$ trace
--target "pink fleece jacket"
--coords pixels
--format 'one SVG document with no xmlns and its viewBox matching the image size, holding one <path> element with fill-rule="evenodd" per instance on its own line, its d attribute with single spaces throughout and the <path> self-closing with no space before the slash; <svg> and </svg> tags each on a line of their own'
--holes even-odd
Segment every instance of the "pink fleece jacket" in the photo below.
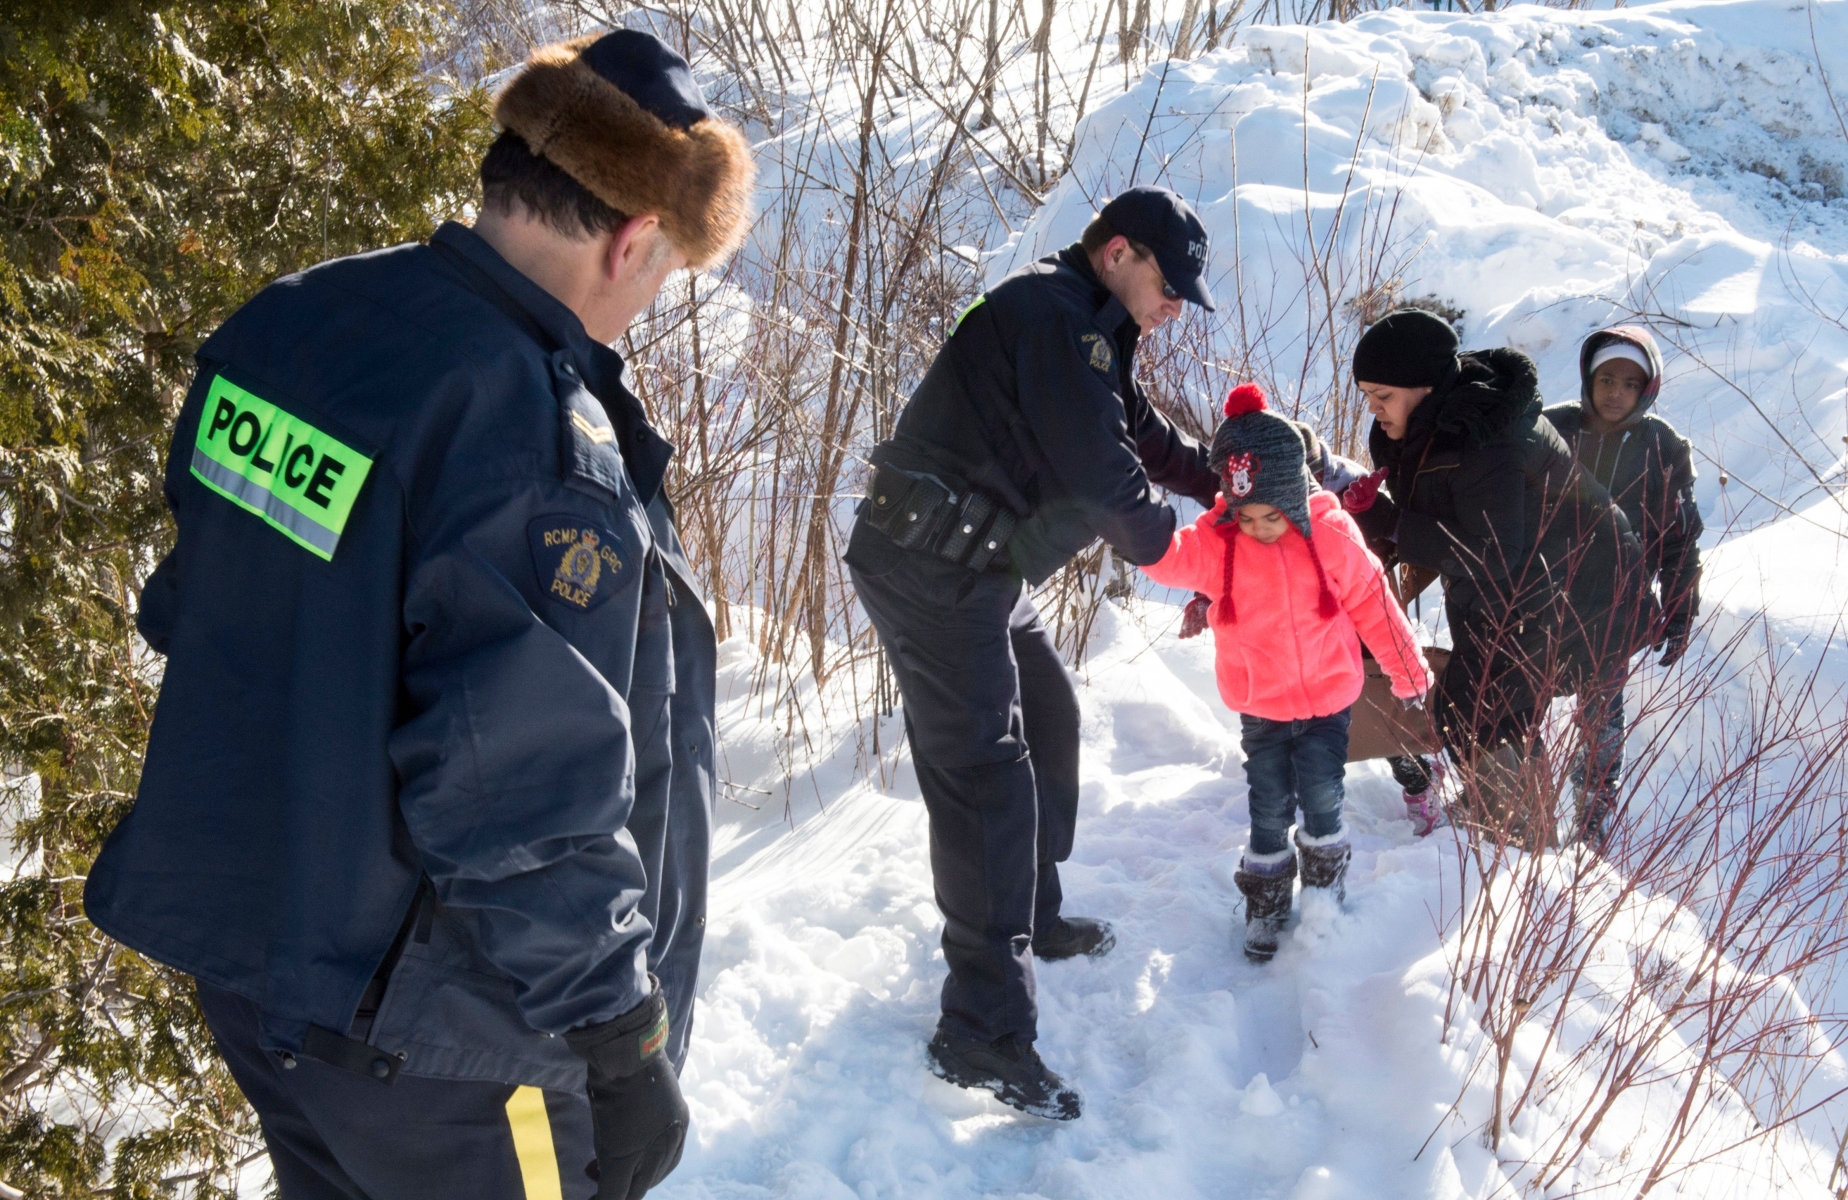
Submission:
<svg viewBox="0 0 1848 1200">
<path fill-rule="evenodd" d="M 1410 625 L 1387 587 L 1380 561 L 1367 549 L 1359 529 L 1332 493 L 1316 490 L 1309 499 L 1314 543 L 1339 611 L 1329 617 L 1320 613 L 1321 586 L 1308 543 L 1293 527 L 1268 547 L 1233 527 L 1215 524 L 1227 505 L 1224 496 L 1191 526 L 1178 529 L 1164 558 L 1142 570 L 1164 586 L 1196 590 L 1214 598 L 1207 617 L 1216 641 L 1216 678 L 1223 701 L 1236 712 L 1277 721 L 1332 715 L 1352 705 L 1360 696 L 1364 680 L 1360 642 L 1362 638 L 1393 680 L 1393 694 L 1399 698 L 1423 697 L 1433 682 Z M 1231 620 L 1225 612 L 1226 552 L 1234 546 Z"/>
</svg>

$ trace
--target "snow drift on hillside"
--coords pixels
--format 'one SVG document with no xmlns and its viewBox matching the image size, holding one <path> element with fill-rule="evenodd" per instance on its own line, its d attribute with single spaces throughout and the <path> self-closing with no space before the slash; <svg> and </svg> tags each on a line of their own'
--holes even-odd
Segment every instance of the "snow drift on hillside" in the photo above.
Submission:
<svg viewBox="0 0 1848 1200">
<path fill-rule="evenodd" d="M 1519 7 L 1477 16 L 1389 10 L 1337 26 L 1244 28 L 1231 48 L 1152 72 L 1085 122 L 1071 171 L 1032 223 L 989 263 L 990 279 L 1075 237 L 1102 197 L 1132 182 L 1162 182 L 1193 199 L 1213 235 L 1214 348 L 1232 362 L 1241 329 L 1273 383 L 1318 407 L 1331 382 L 1325 362 L 1299 370 L 1323 302 L 1306 266 L 1335 230 L 1333 259 L 1372 262 L 1404 298 L 1431 298 L 1459 312 L 1466 346 L 1512 345 L 1537 357 L 1550 402 L 1577 397 L 1576 345 L 1587 331 L 1622 318 L 1653 326 L 1669 358 L 1663 409 L 1697 444 L 1701 502 L 1718 528 L 1758 525 L 1840 486 L 1848 390 L 1848 131 L 1821 78 L 1848 85 L 1848 3 L 1693 2 L 1590 13 Z M 1336 277 L 1337 301 L 1352 301 L 1366 279 Z"/>
</svg>

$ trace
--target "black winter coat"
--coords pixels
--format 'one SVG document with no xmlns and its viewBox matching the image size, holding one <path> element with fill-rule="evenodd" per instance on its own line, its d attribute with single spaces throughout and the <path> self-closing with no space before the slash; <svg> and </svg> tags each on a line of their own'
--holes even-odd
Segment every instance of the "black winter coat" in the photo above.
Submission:
<svg viewBox="0 0 1848 1200">
<path fill-rule="evenodd" d="M 1548 695 L 1574 691 L 1589 663 L 1587 647 L 1605 635 L 1584 629 L 1581 613 L 1607 618 L 1618 583 L 1628 526 L 1602 489 L 1575 468 L 1571 452 L 1542 414 L 1536 367 L 1527 355 L 1507 348 L 1461 354 L 1457 371 L 1413 409 L 1404 439 L 1394 442 L 1375 421 L 1368 442 L 1375 464 L 1388 468 L 1387 487 L 1397 507 L 1396 549 L 1399 560 L 1436 572 L 1443 579 L 1449 620 L 1460 648 L 1468 643 L 1499 664 L 1491 674 L 1525 673 L 1525 687 L 1509 689 L 1502 706 L 1537 707 Z"/>
<path fill-rule="evenodd" d="M 1689 624 L 1699 611 L 1700 556 L 1698 542 L 1704 527 L 1692 489 L 1697 476 L 1689 444 L 1668 422 L 1651 413 L 1641 414 L 1622 430 L 1602 435 L 1587 430 L 1583 402 L 1549 406 L 1543 413 L 1572 450 L 1581 467 L 1609 491 L 1641 541 L 1644 587 L 1653 586 L 1666 624 Z"/>
<path fill-rule="evenodd" d="M 362 1038 L 409 1074 L 582 1089 L 585 1066 L 555 1033 L 618 1016 L 646 998 L 652 969 L 668 994 L 675 1059 L 683 1052 L 704 923 L 713 732 L 714 636 L 659 491 L 672 448 L 650 428 L 613 352 L 591 340 L 573 313 L 505 262 L 472 230 L 446 224 L 429 243 L 330 262 L 272 284 L 231 317 L 200 349 L 198 378 L 178 417 L 165 481 L 179 536 L 143 592 L 138 627 L 167 663 L 137 799 L 90 871 L 85 908 L 98 927 L 137 950 L 256 1002 L 265 1048 L 324 1057 Z M 359 1002 L 388 953 L 398 954 L 371 1025 L 353 1025 Z"/>
<path fill-rule="evenodd" d="M 1153 492 L 1154 483 L 1211 507 L 1220 488 L 1204 447 L 1175 428 L 1150 402 L 1132 372 L 1140 328 L 1097 278 L 1083 249 L 1075 245 L 1009 274 L 964 314 L 901 414 L 893 439 L 878 450 L 882 458 L 901 468 L 959 478 L 999 499 L 1024 518 L 1008 545 L 1014 567 L 1031 583 L 1040 583 L 1100 536 L 1134 564 L 1154 562 L 1167 551 L 1176 520 L 1173 509 Z"/>
</svg>

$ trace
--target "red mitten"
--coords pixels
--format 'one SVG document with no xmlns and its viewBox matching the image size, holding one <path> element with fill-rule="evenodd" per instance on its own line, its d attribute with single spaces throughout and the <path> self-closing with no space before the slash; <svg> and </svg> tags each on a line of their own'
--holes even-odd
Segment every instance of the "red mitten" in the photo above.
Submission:
<svg viewBox="0 0 1848 1200">
<path fill-rule="evenodd" d="M 1184 609 L 1182 622 L 1178 637 L 1182 639 L 1191 638 L 1205 631 L 1208 626 L 1208 611 L 1211 601 L 1206 595 L 1196 593 L 1192 600 L 1188 602 Z"/>
<path fill-rule="evenodd" d="M 1371 473 L 1355 480 L 1344 490 L 1341 497 L 1343 508 L 1350 513 L 1363 512 L 1371 508 L 1386 477 L 1388 471 L 1383 467 Z"/>
</svg>

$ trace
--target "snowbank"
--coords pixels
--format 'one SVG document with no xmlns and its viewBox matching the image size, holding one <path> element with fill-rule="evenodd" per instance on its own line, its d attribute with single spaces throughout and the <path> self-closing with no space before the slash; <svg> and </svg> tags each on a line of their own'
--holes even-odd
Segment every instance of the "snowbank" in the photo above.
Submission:
<svg viewBox="0 0 1848 1200">
<path fill-rule="evenodd" d="M 1821 78 L 1848 85 L 1848 4 L 1680 1 L 1598 13 L 1519 7 L 1481 16 L 1390 10 L 1337 26 L 1244 28 L 1231 48 L 1152 72 L 1085 122 L 1071 172 L 1032 223 L 989 261 L 989 279 L 1074 238 L 1100 199 L 1130 182 L 1162 182 L 1194 200 L 1213 237 L 1212 285 L 1222 309 L 1208 324 L 1217 358 L 1238 364 L 1241 339 L 1254 345 L 1253 369 L 1315 413 L 1335 383 L 1324 357 L 1311 354 L 1330 319 L 1322 287 L 1332 286 L 1337 322 L 1372 288 L 1435 302 L 1458 314 L 1467 346 L 1513 345 L 1537 357 L 1551 402 L 1577 398 L 1577 341 L 1599 325 L 1636 318 L 1654 327 L 1669 359 L 1662 411 L 1696 442 L 1708 524 L 1736 530 L 1779 518 L 1841 482 L 1848 389 L 1848 132 Z"/>
</svg>

